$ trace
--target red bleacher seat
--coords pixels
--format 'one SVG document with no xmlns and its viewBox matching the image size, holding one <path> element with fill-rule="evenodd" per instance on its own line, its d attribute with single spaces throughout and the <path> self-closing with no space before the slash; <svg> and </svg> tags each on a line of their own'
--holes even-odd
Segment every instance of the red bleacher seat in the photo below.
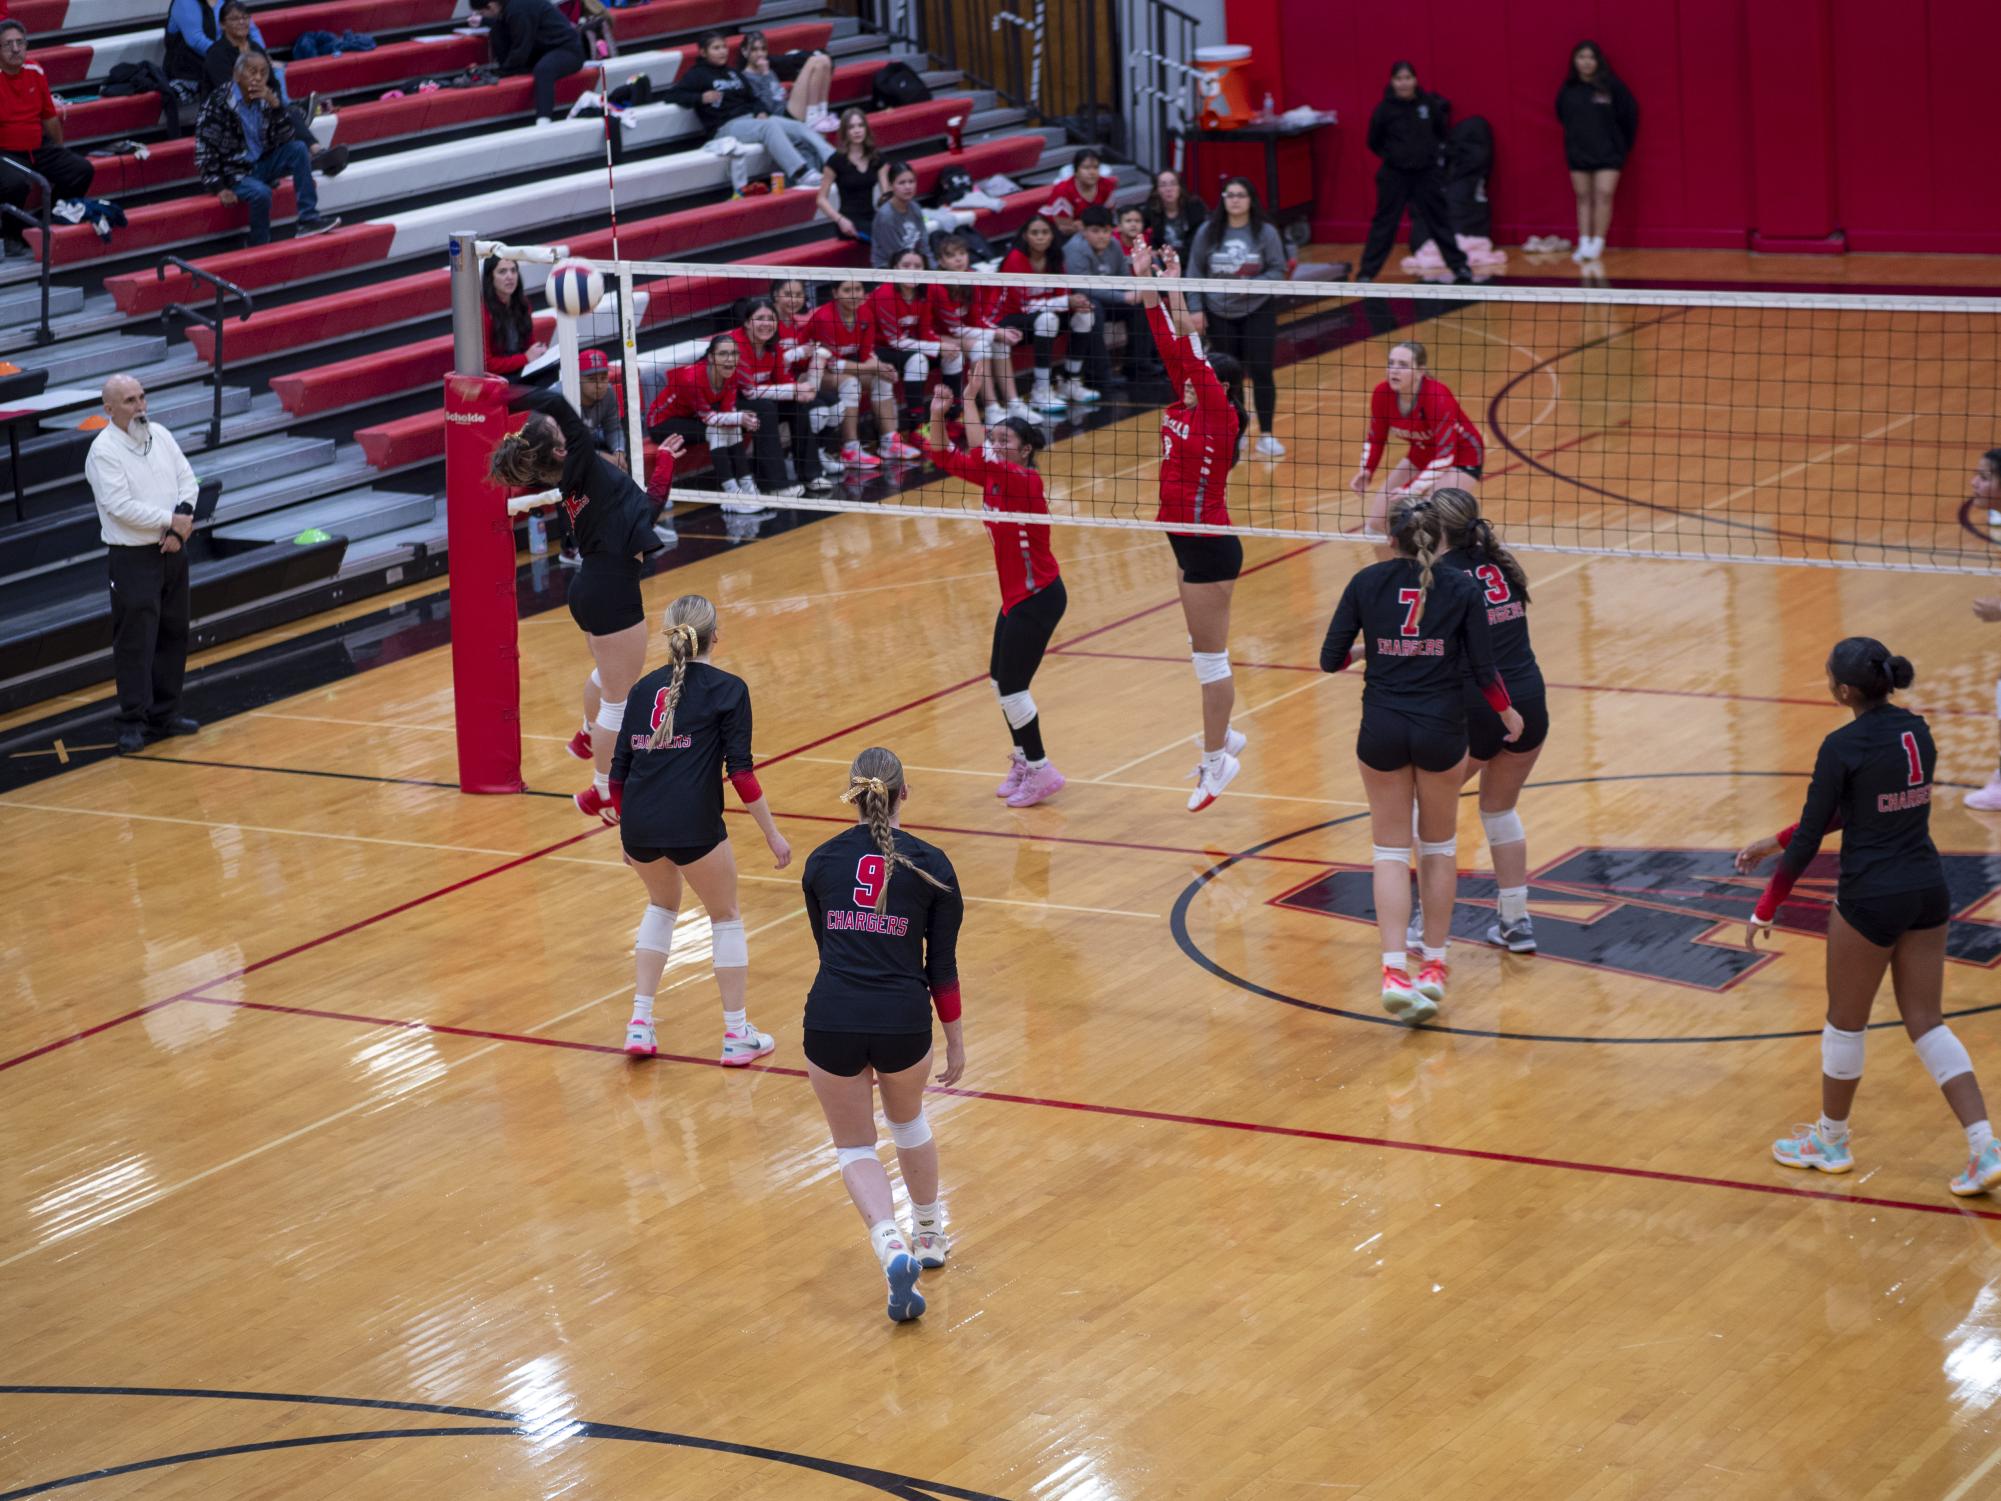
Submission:
<svg viewBox="0 0 2001 1501">
<path fill-rule="evenodd" d="M 202 267 L 249 290 L 285 284 L 297 278 L 302 254 L 309 250 L 314 267 L 323 274 L 361 267 L 382 259 L 394 238 L 393 225 L 366 223 L 345 227 L 306 241 L 279 241 L 203 259 Z M 164 278 L 151 270 L 105 279 L 120 311 L 132 315 L 157 312 L 170 303 L 195 301 L 205 294 L 187 273 L 171 269 Z"/>
<path fill-rule="evenodd" d="M 390 390 L 416 389 L 440 380 L 453 369 L 453 338 L 450 334 L 274 379 L 271 384 L 287 410 L 295 416 L 313 415 L 377 398 L 386 386 Z M 546 344 L 554 339 L 555 315 L 543 314 L 534 318 L 535 339 Z"/>
<path fill-rule="evenodd" d="M 288 5 L 276 9 L 260 5 L 255 12 L 258 28 L 270 49 L 287 50 L 303 33 L 323 30 L 337 35 L 350 30 L 368 35 L 387 30 L 407 30 L 433 24 L 443 27 L 452 24 L 456 0 L 327 0 L 323 3 Z"/>
<path fill-rule="evenodd" d="M 87 77 L 94 50 L 87 45 L 37 47 L 31 50 L 28 60 L 42 69 L 50 85 L 58 88 L 83 82 Z"/>
</svg>

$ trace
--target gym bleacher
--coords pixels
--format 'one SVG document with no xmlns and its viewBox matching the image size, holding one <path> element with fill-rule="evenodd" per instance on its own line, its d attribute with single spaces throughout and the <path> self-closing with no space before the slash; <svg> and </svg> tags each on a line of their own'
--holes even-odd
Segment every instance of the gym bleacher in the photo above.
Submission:
<svg viewBox="0 0 2001 1501">
<path fill-rule="evenodd" d="M 42 340 L 42 233 L 26 234 L 33 256 L 0 261 L 0 413 L 14 412 L 8 487 L 0 488 L 0 712 L 108 678 L 109 631 L 102 544 L 81 463 L 101 417 L 99 386 L 110 373 L 129 370 L 147 385 L 152 419 L 173 429 L 199 478 L 220 493 L 192 541 L 195 646 L 207 646 L 444 571 L 441 379 L 452 363 L 446 240 L 453 230 L 567 245 L 577 255 L 611 255 L 603 120 L 591 116 L 535 127 L 527 76 L 471 87 L 421 88 L 489 60 L 485 37 L 461 35 L 471 0 L 271 0 L 253 13 L 295 100 L 316 92 L 331 105 L 332 139 L 351 153 L 345 172 L 319 181 L 320 211 L 343 220 L 334 232 L 292 241 L 290 184 L 276 191 L 271 244 L 247 247 L 245 210 L 201 191 L 195 179 L 191 106 L 181 106 L 182 136 L 167 135 L 158 94 L 97 96 L 113 66 L 162 60 L 165 0 L 12 0 L 63 108 L 66 145 L 98 154 L 92 195 L 116 202 L 127 218 L 106 240 L 89 224 L 51 224 L 48 333 Z M 989 239 L 1011 234 L 1046 197 L 1046 186 L 1081 148 L 911 49 L 801 0 L 648 0 L 613 11 L 619 53 L 604 64 L 611 89 L 644 74 L 658 92 L 690 62 L 698 32 L 764 30 L 774 50 L 824 48 L 835 61 L 830 107 L 868 106 L 876 72 L 900 57 L 922 72 L 933 99 L 870 114 L 879 146 L 913 161 L 927 195 L 949 165 L 1023 185 L 974 224 Z M 728 161 L 706 151 L 692 110 L 653 102 L 626 111 L 615 177 L 623 257 L 816 266 L 864 265 L 865 249 L 836 238 L 807 188 L 732 198 Z M 706 331 L 750 283 L 662 278 L 635 288 L 642 352 L 665 352 Z M 369 33 L 374 49 L 290 61 L 288 47 L 309 30 Z M 561 82 L 558 113 L 600 83 L 596 63 Z M 616 322 L 605 312 L 586 322 L 584 341 L 612 347 Z M 217 333 L 184 311 L 223 315 L 221 379 L 214 374 Z M 964 117 L 963 150 L 947 152 L 946 121 Z M 527 289 L 538 301 L 545 266 L 522 266 Z M 242 290 L 223 302 L 208 277 Z"/>
</svg>

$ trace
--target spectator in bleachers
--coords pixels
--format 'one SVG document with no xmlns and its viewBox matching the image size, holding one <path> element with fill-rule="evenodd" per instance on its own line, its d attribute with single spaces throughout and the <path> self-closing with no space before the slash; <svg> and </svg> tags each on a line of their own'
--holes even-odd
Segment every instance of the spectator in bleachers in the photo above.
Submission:
<svg viewBox="0 0 2001 1501">
<path fill-rule="evenodd" d="M 245 0 L 225 0 L 219 13 L 220 34 L 201 61 L 203 76 L 199 91 L 202 99 L 231 83 L 236 63 L 243 51 L 263 48 Z M 344 145 L 323 150 L 311 134 L 309 119 L 303 108 L 292 101 L 286 89 L 283 67 L 272 62 L 272 83 L 279 99 L 292 116 L 294 131 L 307 145 L 316 170 L 326 177 L 336 176 L 346 165 L 348 154 Z"/>
<path fill-rule="evenodd" d="M 873 316 L 867 306 L 867 290 L 858 278 L 835 284 L 832 297 L 812 312 L 806 330 L 815 345 L 826 352 L 824 383 L 839 395 L 841 446 L 837 457 L 822 459 L 828 469 L 864 472 L 881 468 L 881 460 L 866 452 L 859 440 L 859 423 L 864 384 L 878 413 L 888 410 L 891 430 L 894 424 L 895 379 L 893 370 L 877 356 L 878 333 Z"/>
<path fill-rule="evenodd" d="M 62 124 L 43 69 L 26 61 L 28 42 L 26 30 L 18 20 L 0 20 L 0 199 L 17 207 L 25 206 L 32 186 L 13 166 L 23 165 L 46 178 L 57 201 L 86 195 L 94 177 L 93 163 L 62 145 Z M 0 226 L 7 255 L 28 254 L 21 224 L 8 215 Z"/>
<path fill-rule="evenodd" d="M 1086 291 L 1096 309 L 1101 336 L 1093 341 L 1094 367 L 1082 371 L 1083 381 L 1104 380 L 1110 376 L 1109 351 L 1115 342 L 1123 349 L 1128 372 L 1137 375 L 1151 346 L 1137 291 L 1113 292 L 1093 288 Z M 1131 268 L 1114 235 L 1110 211 L 1094 203 L 1079 214 L 1080 232 L 1063 246 L 1064 269 L 1070 276 L 1131 277 Z M 1121 336 L 1115 341 L 1112 336 L 1115 330 Z"/>
<path fill-rule="evenodd" d="M 511 259 L 490 256 L 482 266 L 482 314 L 486 371 L 492 376 L 518 376 L 527 364 L 545 354 L 547 345 L 535 339 L 533 313 L 524 290 L 518 264 Z"/>
<path fill-rule="evenodd" d="M 584 67 L 585 47 L 576 29 L 546 0 L 478 0 L 477 7 L 489 25 L 492 54 L 503 75 L 532 74 L 536 124 L 552 123 L 555 115 L 557 82 Z"/>
<path fill-rule="evenodd" d="M 729 334 L 720 334 L 710 341 L 703 359 L 669 370 L 664 384 L 647 412 L 647 431 L 657 442 L 676 435 L 689 447 L 699 443 L 708 444 L 711 468 L 733 503 L 740 494 L 748 501 L 747 509 L 755 509 L 756 494 L 743 435 L 757 432 L 761 423 L 754 412 L 738 408 L 740 348 Z"/>
<path fill-rule="evenodd" d="M 108 421 L 91 443 L 85 467 L 109 554 L 114 663 L 118 702 L 118 751 L 130 755 L 154 739 L 194 733 L 200 726 L 179 713 L 190 627 L 190 600 L 187 543 L 192 531 L 198 483 L 171 432 L 148 423 L 144 387 L 132 376 L 119 373 L 104 383 L 102 398 Z"/>
<path fill-rule="evenodd" d="M 1061 412 L 1072 402 L 1087 403 L 1099 400 L 1099 393 L 1080 378 L 1084 362 L 1095 353 L 1094 341 L 1100 337 L 1095 306 L 1090 298 L 1060 285 L 1064 263 L 1056 245 L 1055 225 L 1039 213 L 1025 223 L 1000 267 L 1001 274 L 1050 278 L 1046 285 L 1031 287 L 1009 286 L 1001 295 L 999 326 L 1032 341 L 1034 379 L 1027 405 L 1044 412 Z M 1067 325 L 1069 332 L 1063 379 L 1059 383 L 1052 378 L 1055 342 Z M 1011 403 L 1016 398 L 1010 359 L 1002 396 Z"/>
<path fill-rule="evenodd" d="M 925 216 L 917 201 L 918 180 L 915 170 L 906 162 L 892 161 L 882 170 L 890 192 L 876 211 L 870 234 L 872 264 L 877 268 L 889 268 L 904 252 L 913 251 L 922 256 L 927 268 L 932 261 Z"/>
<path fill-rule="evenodd" d="M 1195 235 L 1186 266 L 1189 277 L 1242 280 L 1246 289 L 1241 292 L 1188 294 L 1193 332 L 1204 335 L 1211 351 L 1235 358 L 1250 378 L 1261 432 L 1256 451 L 1265 458 L 1281 458 L 1286 451 L 1273 432 L 1276 408 L 1275 357 L 1277 309 L 1273 295 L 1254 290 L 1258 280 L 1285 281 L 1288 275 L 1288 256 L 1279 233 L 1263 215 L 1249 180 L 1235 176 L 1224 182 L 1217 211 Z"/>
<path fill-rule="evenodd" d="M 789 116 L 820 132 L 830 134 L 836 129 L 828 104 L 834 65 L 824 51 L 793 50 L 773 58 L 764 32 L 752 29 L 742 34 L 743 71 L 769 114 Z"/>
<path fill-rule="evenodd" d="M 900 432 L 898 410 L 878 402 L 879 452 L 886 461 L 911 461 L 922 457 L 922 450 L 902 438 L 901 433 L 922 434 L 927 424 L 931 372 L 950 363 L 956 374 L 963 375 L 962 352 L 958 336 L 934 327 L 933 304 L 926 285 L 883 282 L 870 295 L 867 306 L 876 327 L 878 357 L 895 372 L 901 394 Z M 899 251 L 891 266 L 897 271 L 921 271 L 928 268 L 923 252 L 915 247 Z"/>
<path fill-rule="evenodd" d="M 1080 226 L 1079 216 L 1084 208 L 1095 205 L 1109 208 L 1117 187 L 1116 178 L 1102 170 L 1102 158 L 1096 150 L 1086 149 L 1077 156 L 1071 175 L 1060 178 L 1052 185 L 1050 198 L 1038 212 L 1054 224 L 1060 236 L 1065 237 L 1075 234 Z"/>
<path fill-rule="evenodd" d="M 213 92 L 202 108 L 195 127 L 195 164 L 204 190 L 214 193 L 226 204 L 242 203 L 249 213 L 250 245 L 269 242 L 273 185 L 289 176 L 294 183 L 298 215 L 294 237 L 317 235 L 338 227 L 339 219 L 320 216 L 309 149 L 298 136 L 292 115 L 281 104 L 271 82 L 270 59 L 259 50 L 240 52 L 230 87 Z"/>
<path fill-rule="evenodd" d="M 836 149 L 820 185 L 817 205 L 819 212 L 833 221 L 841 238 L 869 242 L 878 198 L 889 196 L 882 160 L 864 110 L 850 107 L 841 114 L 836 137 Z"/>
<path fill-rule="evenodd" d="M 1186 256 L 1195 236 L 1208 216 L 1208 210 L 1200 198 L 1187 192 L 1179 173 L 1168 168 L 1155 174 L 1152 191 L 1145 203 L 1146 222 L 1154 248 L 1169 247 Z"/>
<path fill-rule="evenodd" d="M 695 109 L 700 126 L 711 139 L 732 141 L 744 146 L 763 146 L 776 166 L 793 186 L 818 187 L 822 180 L 820 171 L 835 150 L 820 134 L 787 114 L 770 115 L 745 73 L 728 65 L 729 43 L 722 31 L 704 32 L 698 43 L 698 59 L 672 87 L 662 91 L 655 97 Z"/>
<path fill-rule="evenodd" d="M 740 403 L 758 418 L 753 444 L 756 487 L 762 494 L 790 498 L 807 490 L 822 491 L 832 487 L 820 464 L 816 433 L 831 420 L 838 420 L 831 404 L 820 401 L 823 372 L 812 342 L 799 337 L 785 339 L 781 317 L 773 300 L 761 296 L 749 302 L 742 325 L 730 335 L 740 350 L 738 372 Z M 780 423 L 789 424 L 796 481 L 787 479 Z"/>
<path fill-rule="evenodd" d="M 204 81 L 207 55 L 223 34 L 222 11 L 228 8 L 226 4 L 219 8 L 215 0 L 171 0 L 165 27 L 165 72 L 172 83 L 189 86 L 182 97 L 190 100 L 230 81 L 226 71 L 220 83 Z M 252 21 L 248 28 L 249 43 L 261 51 L 267 51 L 262 33 Z M 234 49 L 240 51 L 244 44 L 239 41 Z"/>
<path fill-rule="evenodd" d="M 613 464 L 623 470 L 628 468 L 626 456 L 626 426 L 620 402 L 612 381 L 608 357 L 602 350 L 587 349 L 579 352 L 579 414 L 592 433 L 595 446 Z"/>
<path fill-rule="evenodd" d="M 1129 254 L 1132 248 L 1142 243 L 1152 244 L 1146 221 L 1146 212 L 1143 206 L 1129 203 L 1118 211 L 1115 232 L 1122 251 Z"/>
</svg>

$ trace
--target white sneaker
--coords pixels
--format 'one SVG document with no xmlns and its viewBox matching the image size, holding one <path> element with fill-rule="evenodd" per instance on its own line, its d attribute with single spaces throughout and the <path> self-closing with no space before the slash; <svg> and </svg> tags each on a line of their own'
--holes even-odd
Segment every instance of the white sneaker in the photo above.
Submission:
<svg viewBox="0 0 2001 1501">
<path fill-rule="evenodd" d="M 782 487 L 773 493 L 773 498 L 797 498 L 803 496 L 805 489 L 804 485 L 793 484 Z"/>
<path fill-rule="evenodd" d="M 1985 786 L 1965 795 L 1964 804 L 1967 808 L 1979 811 L 2001 811 L 2001 773 L 1997 773 Z"/>
<path fill-rule="evenodd" d="M 821 185 L 823 178 L 822 172 L 817 169 L 808 169 L 793 180 L 793 186 L 806 189 L 816 189 Z"/>
<path fill-rule="evenodd" d="M 1039 425 L 1039 416 L 1023 401 L 1018 397 L 1008 403 L 1004 415 L 1009 418 L 1013 418 Z"/>
<path fill-rule="evenodd" d="M 1009 410 L 996 402 L 989 402 L 983 411 L 983 420 L 985 425 L 990 428 L 998 425 L 1010 415 Z"/>
<path fill-rule="evenodd" d="M 1043 383 L 1035 385 L 1028 400 L 1030 406 L 1037 410 L 1047 412 L 1060 412 L 1066 409 L 1068 404 L 1067 400 L 1056 392 L 1050 384 Z"/>
<path fill-rule="evenodd" d="M 1260 456 L 1275 459 L 1283 457 L 1286 452 L 1284 445 L 1271 434 L 1265 433 L 1256 442 L 1256 451 Z"/>
<path fill-rule="evenodd" d="M 1248 738 L 1246 734 L 1232 727 L 1227 729 L 1223 750 L 1230 756 L 1241 756 L 1247 744 Z"/>
<path fill-rule="evenodd" d="M 654 1022 L 635 1017 L 629 1022 L 623 1051 L 629 1056 L 638 1057 L 652 1057 L 658 1054 Z"/>
<path fill-rule="evenodd" d="M 1580 241 L 1572 253 L 1571 258 L 1574 262 L 1581 263 L 1588 261 L 1593 258 L 1593 249 L 1594 239 L 1587 237 Z"/>
<path fill-rule="evenodd" d="M 678 531 L 674 526 L 663 521 L 652 528 L 657 539 L 666 547 L 674 547 L 678 545 Z"/>
<path fill-rule="evenodd" d="M 1192 774 L 1198 785 L 1190 795 L 1187 806 L 1190 813 L 1201 811 L 1214 802 L 1221 793 L 1236 777 L 1240 770 L 1240 762 L 1229 751 L 1224 751 L 1212 762 L 1205 759 Z"/>
<path fill-rule="evenodd" d="M 770 1035 L 761 1033 L 747 1021 L 742 1032 L 726 1032 L 720 1060 L 724 1066 L 742 1066 L 771 1053 L 775 1047 L 775 1041 Z"/>
<path fill-rule="evenodd" d="M 918 1231 L 911 1237 L 915 1256 L 920 1266 L 927 1270 L 934 1270 L 944 1267 L 950 1251 L 950 1238 L 946 1232 L 940 1229 L 931 1231 Z"/>
<path fill-rule="evenodd" d="M 1080 376 L 1072 376 L 1061 382 L 1061 393 L 1072 403 L 1092 403 L 1100 400 L 1100 393 L 1086 385 Z"/>
</svg>

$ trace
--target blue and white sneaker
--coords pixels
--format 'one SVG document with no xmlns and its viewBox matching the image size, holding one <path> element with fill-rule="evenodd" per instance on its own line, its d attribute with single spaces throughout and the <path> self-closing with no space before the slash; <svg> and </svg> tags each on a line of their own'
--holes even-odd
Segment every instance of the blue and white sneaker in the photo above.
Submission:
<svg viewBox="0 0 2001 1501">
<path fill-rule="evenodd" d="M 1525 914 L 1520 918 L 1512 921 L 1502 919 L 1489 926 L 1486 936 L 1489 944 L 1515 953 L 1532 954 L 1536 952 L 1536 943 L 1531 916 Z"/>
<path fill-rule="evenodd" d="M 1812 1169 L 1834 1174 L 1848 1173 L 1855 1165 L 1849 1140 L 1831 1144 L 1822 1138 L 1816 1124 L 1795 1126 L 1795 1136 L 1776 1140 L 1772 1146 L 1773 1159 L 1782 1165 L 1800 1169 Z M 2001 1160 L 1995 1160 L 1996 1177 L 2001 1179 Z M 1954 1192 L 1960 1192 L 1955 1179 Z"/>
<path fill-rule="evenodd" d="M 907 1322 L 919 1318 L 926 1310 L 926 1301 L 916 1287 L 922 1270 L 920 1264 L 900 1240 L 893 1243 L 884 1268 L 889 1291 L 887 1306 L 888 1317 L 895 1322 Z"/>
<path fill-rule="evenodd" d="M 1981 1152 L 1970 1159 L 1966 1169 L 1949 1182 L 1950 1192 L 1963 1197 L 1985 1193 L 2001 1185 L 2001 1145 L 1991 1141 Z"/>
</svg>

